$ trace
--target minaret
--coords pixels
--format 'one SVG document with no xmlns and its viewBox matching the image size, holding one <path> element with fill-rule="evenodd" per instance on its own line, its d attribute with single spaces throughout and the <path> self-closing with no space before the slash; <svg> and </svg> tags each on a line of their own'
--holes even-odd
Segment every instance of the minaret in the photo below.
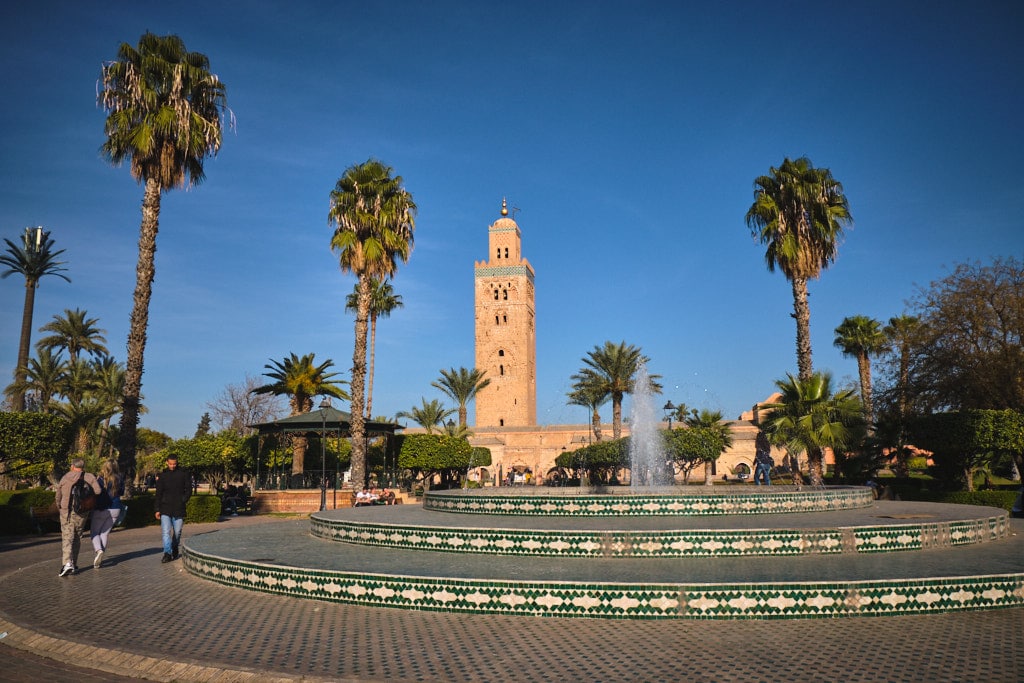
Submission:
<svg viewBox="0 0 1024 683">
<path fill-rule="evenodd" d="M 507 203 L 503 198 L 500 218 L 488 228 L 489 260 L 474 263 L 476 368 L 485 372 L 491 383 L 475 397 L 475 426 L 480 427 L 532 426 L 536 424 L 536 345 L 534 271 L 528 261 L 521 256 L 521 232 L 515 221 L 508 217 Z"/>
</svg>

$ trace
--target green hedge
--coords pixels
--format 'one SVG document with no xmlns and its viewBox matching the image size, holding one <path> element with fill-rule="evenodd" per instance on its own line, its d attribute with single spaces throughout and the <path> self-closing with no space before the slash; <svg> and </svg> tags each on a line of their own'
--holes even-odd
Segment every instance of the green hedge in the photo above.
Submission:
<svg viewBox="0 0 1024 683">
<path fill-rule="evenodd" d="M 919 501 L 975 505 L 1001 508 L 1010 512 L 1018 494 L 1017 491 L 998 490 L 969 492 L 965 491 L 951 492 L 938 492 L 910 489 L 899 492 L 900 498 L 906 501 Z"/>
<path fill-rule="evenodd" d="M 40 520 L 38 524 L 30 518 L 30 508 L 49 508 L 54 504 L 55 492 L 45 489 L 35 488 L 12 491 L 0 491 L 0 536 L 23 535 L 37 533 L 40 528 L 43 533 L 59 532 L 59 520 Z M 155 517 L 154 495 L 147 492 L 122 500 L 129 510 L 124 524 L 125 528 L 135 528 L 159 524 Z M 221 514 L 221 501 L 218 496 L 210 494 L 200 494 L 191 497 L 186 507 L 186 523 L 216 522 Z"/>
</svg>

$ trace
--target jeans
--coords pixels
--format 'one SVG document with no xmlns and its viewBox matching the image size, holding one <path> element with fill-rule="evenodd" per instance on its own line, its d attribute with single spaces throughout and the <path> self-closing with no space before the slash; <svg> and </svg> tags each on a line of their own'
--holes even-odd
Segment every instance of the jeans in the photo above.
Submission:
<svg viewBox="0 0 1024 683">
<path fill-rule="evenodd" d="M 757 464 L 755 470 L 754 478 L 755 484 L 760 485 L 762 484 L 762 476 L 764 485 L 770 485 L 770 467 L 766 464 Z"/>
<path fill-rule="evenodd" d="M 162 514 L 160 518 L 163 544 L 163 553 L 170 555 L 177 555 L 179 546 L 184 519 L 183 517 L 172 517 L 168 515 Z"/>
</svg>

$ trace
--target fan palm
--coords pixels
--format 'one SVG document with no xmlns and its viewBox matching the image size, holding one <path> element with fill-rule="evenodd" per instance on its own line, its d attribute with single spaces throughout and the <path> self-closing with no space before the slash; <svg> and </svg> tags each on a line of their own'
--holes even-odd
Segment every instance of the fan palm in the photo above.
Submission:
<svg viewBox="0 0 1024 683">
<path fill-rule="evenodd" d="M 422 426 L 428 435 L 434 433 L 434 428 L 444 425 L 446 419 L 457 411 L 445 408 L 441 402 L 436 399 L 431 400 L 429 404 L 425 398 L 421 398 L 421 407 L 414 406 L 408 411 L 401 411 L 396 414 L 396 418 L 407 418 Z"/>
<path fill-rule="evenodd" d="M 584 366 L 578 373 L 571 376 L 574 390 L 584 390 L 606 395 L 611 398 L 613 410 L 613 439 L 621 439 L 622 412 L 622 402 L 625 395 L 633 391 L 634 378 L 641 363 L 646 364 L 649 360 L 638 347 L 628 345 L 623 341 L 617 345 L 607 340 L 603 346 L 596 346 L 582 359 Z M 651 391 L 659 394 L 662 386 L 656 381 L 661 375 L 649 375 Z"/>
<path fill-rule="evenodd" d="M 351 434 L 353 443 L 351 462 L 351 479 L 357 487 L 366 481 L 365 394 L 368 324 L 372 302 L 372 280 L 392 277 L 397 271 L 398 261 L 407 262 L 413 246 L 414 220 L 416 206 L 411 195 L 402 187 L 402 177 L 392 175 L 393 169 L 373 158 L 364 163 L 347 168 L 330 194 L 329 224 L 335 227 L 330 246 L 338 255 L 341 271 L 354 273 L 357 278 L 357 299 L 352 374 Z"/>
<path fill-rule="evenodd" d="M 24 277 L 26 289 L 23 310 L 17 362 L 12 387 L 23 385 L 29 356 L 35 293 L 41 278 L 46 275 L 56 275 L 70 283 L 71 279 L 62 274 L 64 262 L 55 260 L 64 250 L 53 251 L 54 242 L 42 227 L 26 228 L 20 247 L 5 238 L 7 248 L 6 253 L 0 255 L 0 266 L 7 267 L 0 275 L 4 279 L 13 274 L 19 274 Z M 13 411 L 20 412 L 25 409 L 24 390 L 16 390 L 11 394 Z"/>
<path fill-rule="evenodd" d="M 377 322 L 379 317 L 389 317 L 392 311 L 404 306 L 401 295 L 396 294 L 388 281 L 373 278 L 371 282 L 371 300 L 369 312 L 369 362 L 367 384 L 367 398 L 365 412 L 366 417 L 372 415 L 372 406 L 375 359 L 375 345 Z M 356 313 L 358 309 L 358 282 L 353 291 L 346 299 L 346 311 Z"/>
<path fill-rule="evenodd" d="M 280 361 L 273 360 L 264 367 L 269 371 L 262 374 L 276 381 L 252 389 L 253 394 L 270 394 L 288 397 L 291 416 L 310 412 L 313 407 L 313 397 L 317 395 L 331 396 L 343 400 L 349 400 L 349 395 L 340 387 L 345 381 L 332 379 L 339 374 L 326 371 L 334 365 L 333 360 L 327 360 L 316 366 L 313 353 L 299 357 L 294 353 Z M 304 470 L 304 457 L 309 442 L 303 434 L 292 435 L 293 457 L 292 470 L 294 474 L 302 474 Z"/>
<path fill-rule="evenodd" d="M 48 350 L 38 350 L 36 358 L 29 359 L 24 380 L 20 384 L 16 383 L 7 387 L 6 392 L 11 395 L 17 392 L 34 395 L 34 409 L 45 414 L 49 414 L 53 412 L 52 404 L 54 395 L 59 394 L 67 364 L 59 352 L 55 354 Z"/>
<path fill-rule="evenodd" d="M 611 396 L 600 388 L 583 382 L 577 382 L 567 396 L 567 404 L 580 406 L 588 408 L 591 414 L 591 428 L 593 432 L 595 442 L 601 442 L 602 438 L 600 408 L 610 400 Z"/>
<path fill-rule="evenodd" d="M 829 448 L 835 451 L 847 448 L 852 442 L 861 419 L 862 407 L 853 390 L 845 390 L 833 395 L 831 374 L 817 372 L 808 380 L 802 380 L 787 373 L 787 379 L 775 381 L 781 397 L 777 403 L 760 404 L 759 408 L 767 414 L 762 423 L 765 432 L 773 444 L 784 448 L 793 455 L 806 451 L 810 469 L 811 484 L 819 487 L 823 482 L 823 450 Z"/>
<path fill-rule="evenodd" d="M 491 380 L 485 377 L 486 372 L 475 368 L 471 371 L 464 367 L 458 369 L 440 370 L 441 377 L 431 384 L 457 403 L 459 425 L 463 427 L 467 426 L 467 405 L 481 390 L 490 385 Z"/>
<path fill-rule="evenodd" d="M 40 332 L 48 332 L 52 334 L 40 339 L 36 345 L 38 349 L 66 349 L 69 354 L 69 361 L 72 365 L 78 360 L 79 352 L 83 351 L 95 356 L 107 355 L 106 340 L 103 335 L 106 331 L 96 327 L 97 319 L 87 317 L 86 311 L 65 309 L 63 316 L 54 315 L 53 320 L 40 328 Z"/>
<path fill-rule="evenodd" d="M 767 247 L 765 256 L 769 272 L 779 268 L 791 283 L 797 329 L 796 341 L 799 378 L 808 381 L 813 371 L 809 324 L 810 316 L 807 283 L 835 260 L 845 225 L 852 223 L 848 202 L 841 184 L 835 180 L 828 169 L 814 167 L 808 158 L 804 157 L 795 160 L 785 159 L 779 168 L 771 167 L 768 174 L 754 180 L 754 202 L 746 214 L 746 223 L 760 243 Z"/>
<path fill-rule="evenodd" d="M 881 322 L 865 316 L 857 315 L 845 318 L 835 330 L 834 345 L 841 350 L 844 355 L 855 358 L 857 362 L 865 420 L 869 430 L 874 423 L 874 413 L 872 399 L 871 356 L 880 354 L 888 347 L 888 341 L 881 328 Z"/>
<path fill-rule="evenodd" d="M 150 301 L 155 273 L 155 255 L 162 193 L 171 189 L 199 185 L 204 178 L 204 159 L 218 152 L 221 146 L 224 115 L 234 119 L 226 105 L 226 87 L 211 71 L 208 58 L 202 53 L 187 51 L 183 41 L 176 35 L 159 36 L 146 32 L 135 46 L 122 42 L 115 60 L 102 65 L 98 99 L 107 115 L 104 131 L 107 137 L 100 151 L 115 167 L 127 161 L 132 177 L 144 186 L 136 278 L 127 348 L 124 401 L 120 427 L 120 467 L 126 478 L 131 479 L 135 469 L 136 440 Z"/>
</svg>

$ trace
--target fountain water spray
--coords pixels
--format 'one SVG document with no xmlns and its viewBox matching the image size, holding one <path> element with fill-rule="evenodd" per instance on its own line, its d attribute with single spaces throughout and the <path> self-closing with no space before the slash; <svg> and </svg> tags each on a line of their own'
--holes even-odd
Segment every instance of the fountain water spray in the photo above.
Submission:
<svg viewBox="0 0 1024 683">
<path fill-rule="evenodd" d="M 631 487 L 664 486 L 674 484 L 671 472 L 666 465 L 666 454 L 663 439 L 659 429 L 660 419 L 654 403 L 654 395 L 646 365 L 641 361 L 638 365 L 634 383 L 630 416 L 630 435 L 629 446 L 631 477 Z"/>
</svg>

